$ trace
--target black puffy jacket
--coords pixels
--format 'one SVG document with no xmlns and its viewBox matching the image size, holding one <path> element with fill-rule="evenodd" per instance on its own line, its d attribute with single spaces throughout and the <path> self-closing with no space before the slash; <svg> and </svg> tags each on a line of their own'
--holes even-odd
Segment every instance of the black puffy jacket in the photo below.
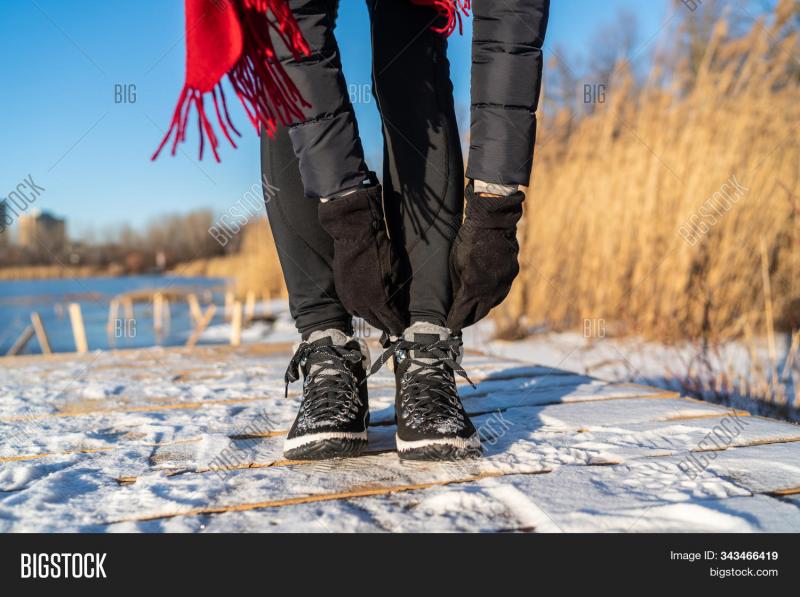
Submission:
<svg viewBox="0 0 800 597">
<path fill-rule="evenodd" d="M 549 0 L 472 0 L 473 24 L 470 148 L 467 177 L 494 183 L 528 185 L 530 176 L 536 127 L 536 111 L 540 93 L 543 63 L 542 48 L 549 15 Z"/>
</svg>

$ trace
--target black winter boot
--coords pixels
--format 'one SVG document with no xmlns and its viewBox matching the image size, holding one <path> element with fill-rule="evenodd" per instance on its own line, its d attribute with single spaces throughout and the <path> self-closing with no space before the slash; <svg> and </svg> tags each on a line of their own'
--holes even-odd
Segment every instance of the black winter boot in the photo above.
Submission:
<svg viewBox="0 0 800 597">
<path fill-rule="evenodd" d="M 369 414 L 365 366 L 370 358 L 365 343 L 348 337 L 340 330 L 325 330 L 312 333 L 307 341 L 301 343 L 291 361 L 286 374 L 287 392 L 289 383 L 297 380 L 301 370 L 304 378 L 302 402 L 297 416 L 284 444 L 284 454 L 287 459 L 298 460 L 314 460 L 358 455 L 367 445 L 367 433 Z"/>
<path fill-rule="evenodd" d="M 478 457 L 482 453 L 479 435 L 464 409 L 459 397 L 454 377 L 454 372 L 469 380 L 459 362 L 462 339 L 451 335 L 448 329 L 431 323 L 417 322 L 408 328 L 401 339 L 397 340 L 372 367 L 371 374 L 392 355 L 396 380 L 396 400 L 395 405 L 397 426 L 396 443 L 400 459 L 425 460 L 452 460 Z"/>
</svg>

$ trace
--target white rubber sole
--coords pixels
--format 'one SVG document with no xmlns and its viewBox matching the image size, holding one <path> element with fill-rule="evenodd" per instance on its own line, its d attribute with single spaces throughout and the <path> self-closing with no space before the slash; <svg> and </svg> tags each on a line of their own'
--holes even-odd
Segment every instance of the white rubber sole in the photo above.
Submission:
<svg viewBox="0 0 800 597">
<path fill-rule="evenodd" d="M 362 440 L 366 442 L 368 439 L 368 431 L 362 432 L 325 432 L 313 434 L 309 434 L 285 440 L 283 448 L 284 452 L 290 451 L 311 444 L 322 442 L 329 440 Z"/>
<path fill-rule="evenodd" d="M 448 446 L 459 449 L 480 449 L 481 445 L 479 434 L 477 432 L 467 438 L 454 437 L 450 438 L 440 438 L 409 441 L 405 441 L 401 439 L 396 435 L 396 444 L 398 452 L 414 451 L 431 446 Z"/>
</svg>

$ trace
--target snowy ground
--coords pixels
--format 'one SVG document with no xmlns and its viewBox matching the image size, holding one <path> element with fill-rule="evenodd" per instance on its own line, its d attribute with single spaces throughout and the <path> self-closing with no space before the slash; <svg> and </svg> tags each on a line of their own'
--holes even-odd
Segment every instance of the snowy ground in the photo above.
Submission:
<svg viewBox="0 0 800 597">
<path fill-rule="evenodd" d="M 481 431 L 486 456 L 478 461 L 458 464 L 402 463 L 394 452 L 393 381 L 387 369 L 370 381 L 371 428 L 369 454 L 358 458 L 308 464 L 286 461 L 281 454 L 282 441 L 300 401 L 296 385 L 284 399 L 282 379 L 290 344 L 202 347 L 193 350 L 159 349 L 9 359 L 0 371 L 0 531 L 196 532 L 203 531 L 632 531 L 800 531 L 800 427 L 693 400 L 654 388 L 605 382 L 559 368 L 531 365 L 503 357 L 468 354 L 464 363 L 478 387 L 461 386 L 464 404 Z"/>
<path fill-rule="evenodd" d="M 764 381 L 771 378 L 770 351 L 765 338 L 751 347 L 741 342 L 732 342 L 704 349 L 694 342 L 671 346 L 634 338 L 615 338 L 587 339 L 581 333 L 569 332 L 536 334 L 522 340 L 513 342 L 492 340 L 493 328 L 489 322 L 473 332 L 472 344 L 486 346 L 486 351 L 495 356 L 527 360 L 579 372 L 609 381 L 639 383 L 685 393 L 689 387 L 693 396 L 766 416 L 800 422 L 800 354 L 790 355 L 790 345 L 788 333 L 777 337 L 776 381 L 770 397 L 763 396 Z"/>
<path fill-rule="evenodd" d="M 638 383 L 681 392 L 688 372 L 698 373 L 701 351 L 697 345 L 689 343 L 675 346 L 668 346 L 635 338 L 587 338 L 578 332 L 538 333 L 519 341 L 502 341 L 494 339 L 495 329 L 490 318 L 464 331 L 465 348 L 500 358 L 509 358 L 577 372 L 608 381 Z M 698 392 L 697 395 L 757 414 L 785 418 L 800 423 L 800 396 L 797 391 L 800 381 L 800 355 L 796 355 L 790 367 L 785 366 L 790 348 L 790 339 L 786 333 L 777 337 L 778 372 L 786 393 L 785 403 L 774 405 L 757 403 L 750 396 L 727 392 L 723 400 L 712 392 Z M 765 370 L 769 370 L 769 349 L 764 338 L 754 348 L 755 355 L 751 354 L 749 346 L 739 342 L 732 342 L 706 352 L 712 374 L 699 375 L 706 381 L 713 381 L 716 373 L 723 372 L 734 378 L 752 378 L 753 356 Z M 257 306 L 257 313 L 275 315 L 275 323 L 258 322 L 242 331 L 242 343 L 297 342 L 299 338 L 289 315 L 286 300 L 279 299 Z M 210 327 L 202 337 L 203 342 L 225 342 L 230 336 L 230 325 L 223 324 Z M 377 341 L 381 333 L 362 322 L 356 326 L 362 336 Z"/>
</svg>

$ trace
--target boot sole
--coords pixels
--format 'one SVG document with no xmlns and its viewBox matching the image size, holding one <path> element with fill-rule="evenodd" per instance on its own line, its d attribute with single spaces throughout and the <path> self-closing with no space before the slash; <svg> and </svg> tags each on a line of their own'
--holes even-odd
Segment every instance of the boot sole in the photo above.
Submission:
<svg viewBox="0 0 800 597">
<path fill-rule="evenodd" d="M 441 439 L 427 441 L 423 440 L 411 442 L 406 442 L 396 437 L 399 458 L 405 460 L 415 460 L 446 461 L 472 459 L 481 457 L 482 451 L 479 438 L 476 434 L 467 439 L 455 438 L 453 440 Z"/>
<path fill-rule="evenodd" d="M 357 456 L 363 452 L 368 443 L 366 439 L 356 438 L 329 438 L 308 442 L 293 448 L 284 449 L 284 455 L 287 460 L 324 460 L 328 459 L 352 457 Z"/>
</svg>

